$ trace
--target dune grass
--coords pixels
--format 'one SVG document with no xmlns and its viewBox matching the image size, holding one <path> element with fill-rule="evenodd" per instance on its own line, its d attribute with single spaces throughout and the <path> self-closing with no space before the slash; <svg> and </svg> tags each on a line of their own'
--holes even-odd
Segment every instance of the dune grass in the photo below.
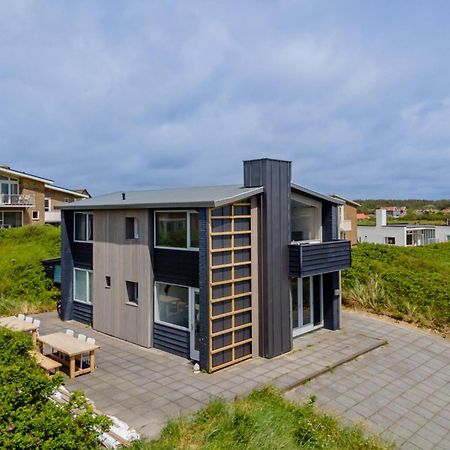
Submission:
<svg viewBox="0 0 450 450">
<path fill-rule="evenodd" d="M 346 305 L 389 316 L 401 320 L 438 331 L 445 336 L 450 336 L 450 243 L 442 243 L 418 247 L 401 247 L 372 244 L 360 244 L 352 250 L 352 268 L 347 270 L 343 274 L 343 301 Z"/>
<path fill-rule="evenodd" d="M 222 400 L 214 400 L 191 419 L 183 417 L 169 423 L 163 431 L 160 439 L 149 442 L 136 442 L 130 448 L 136 450 L 163 449 L 231 449 L 237 450 L 288 449 L 377 449 L 393 448 L 375 436 L 365 434 L 361 428 L 354 426 L 345 426 L 331 416 L 316 412 L 312 401 L 305 404 L 296 404 L 288 401 L 271 386 L 253 392 L 248 396 L 230 403 Z"/>
<path fill-rule="evenodd" d="M 45 275 L 41 261 L 47 258 L 58 257 L 60 253 L 60 229 L 45 225 L 40 226 L 34 225 L 20 228 L 0 229 L 0 315 L 11 315 L 19 312 L 28 313 L 35 313 L 55 309 L 56 305 L 55 301 L 59 296 L 59 291 Z"/>
</svg>

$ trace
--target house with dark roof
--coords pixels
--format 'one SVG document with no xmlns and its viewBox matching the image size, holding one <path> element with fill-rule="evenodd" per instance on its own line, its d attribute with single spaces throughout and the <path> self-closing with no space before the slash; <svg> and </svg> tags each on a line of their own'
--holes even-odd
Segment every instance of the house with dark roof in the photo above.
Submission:
<svg viewBox="0 0 450 450">
<path fill-rule="evenodd" d="M 55 185 L 53 180 L 13 169 L 7 165 L 0 165 L 0 228 L 20 227 L 24 225 L 49 223 L 56 224 L 60 222 L 61 212 L 55 208 L 58 205 L 69 203 L 77 200 L 89 198 L 89 194 L 61 187 Z"/>
<path fill-rule="evenodd" d="M 254 357 L 271 358 L 292 350 L 294 339 L 320 328 L 335 330 L 340 328 L 340 271 L 351 265 L 350 241 L 339 239 L 337 208 L 343 201 L 311 190 L 291 182 L 291 162 L 269 159 L 244 161 L 244 180 L 242 185 L 204 187 L 113 193 L 62 206 L 62 274 L 61 283 L 63 320 L 75 320 L 91 324 L 93 329 L 144 347 L 153 347 L 198 362 L 203 370 L 212 372 Z"/>
</svg>

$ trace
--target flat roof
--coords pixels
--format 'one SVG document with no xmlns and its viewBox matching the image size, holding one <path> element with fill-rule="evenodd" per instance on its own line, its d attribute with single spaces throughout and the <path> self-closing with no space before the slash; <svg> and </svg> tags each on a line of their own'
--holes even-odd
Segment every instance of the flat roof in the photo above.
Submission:
<svg viewBox="0 0 450 450">
<path fill-rule="evenodd" d="M 257 187 L 247 188 L 235 185 L 228 185 L 226 186 L 212 186 L 140 191 L 121 191 L 95 197 L 60 206 L 59 209 L 70 210 L 116 209 L 149 208 L 174 208 L 217 207 L 241 200 L 263 192 L 263 187 Z M 125 193 L 125 201 L 122 196 Z"/>
</svg>

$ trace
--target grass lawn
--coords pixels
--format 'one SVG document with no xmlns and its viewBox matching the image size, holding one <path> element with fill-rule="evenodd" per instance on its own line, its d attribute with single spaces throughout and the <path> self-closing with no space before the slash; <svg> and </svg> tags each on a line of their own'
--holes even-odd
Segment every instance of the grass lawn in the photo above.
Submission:
<svg viewBox="0 0 450 450">
<path fill-rule="evenodd" d="M 360 244 L 352 250 L 352 268 L 343 272 L 343 291 L 342 296 L 344 304 L 354 307 L 385 315 L 438 331 L 445 336 L 450 336 L 450 243 L 442 243 L 418 247 L 401 247 L 372 244 Z"/>
<path fill-rule="evenodd" d="M 55 301 L 59 296 L 59 290 L 53 287 L 52 281 L 46 278 L 41 262 L 45 258 L 59 257 L 60 251 L 60 228 L 44 225 L 40 226 L 36 225 L 19 228 L 0 229 L 0 315 L 11 315 L 19 312 L 28 313 L 35 313 L 54 309 L 56 305 Z"/>
<path fill-rule="evenodd" d="M 392 448 L 377 437 L 365 434 L 360 428 L 343 426 L 333 417 L 315 412 L 313 402 L 301 405 L 289 402 L 273 388 L 269 388 L 253 391 L 249 396 L 231 403 L 219 400 L 212 401 L 209 405 L 200 411 L 191 419 L 183 418 L 170 422 L 163 431 L 160 440 L 134 443 L 130 448 L 135 450 L 158 449 L 257 449 L 379 449 Z"/>
</svg>

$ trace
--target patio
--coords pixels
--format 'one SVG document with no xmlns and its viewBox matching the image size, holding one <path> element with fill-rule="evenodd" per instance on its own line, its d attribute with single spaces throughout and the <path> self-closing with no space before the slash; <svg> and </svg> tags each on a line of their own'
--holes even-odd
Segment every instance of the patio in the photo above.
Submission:
<svg viewBox="0 0 450 450">
<path fill-rule="evenodd" d="M 194 374 L 192 364 L 185 359 L 154 349 L 146 349 L 97 332 L 85 325 L 72 321 L 62 323 L 54 312 L 37 315 L 41 320 L 40 335 L 71 329 L 95 338 L 100 348 L 96 353 L 96 363 L 98 367 L 94 373 L 81 376 L 73 380 L 66 377 L 66 386 L 69 390 L 80 389 L 93 401 L 98 409 L 125 421 L 143 435 L 150 438 L 157 437 L 168 419 L 200 409 L 213 397 L 232 399 L 236 396 L 244 395 L 260 385 L 271 384 L 283 390 L 290 389 L 383 344 L 382 340 L 353 329 L 334 332 L 321 330 L 295 339 L 293 352 L 271 359 L 255 358 L 211 374 Z"/>
</svg>

